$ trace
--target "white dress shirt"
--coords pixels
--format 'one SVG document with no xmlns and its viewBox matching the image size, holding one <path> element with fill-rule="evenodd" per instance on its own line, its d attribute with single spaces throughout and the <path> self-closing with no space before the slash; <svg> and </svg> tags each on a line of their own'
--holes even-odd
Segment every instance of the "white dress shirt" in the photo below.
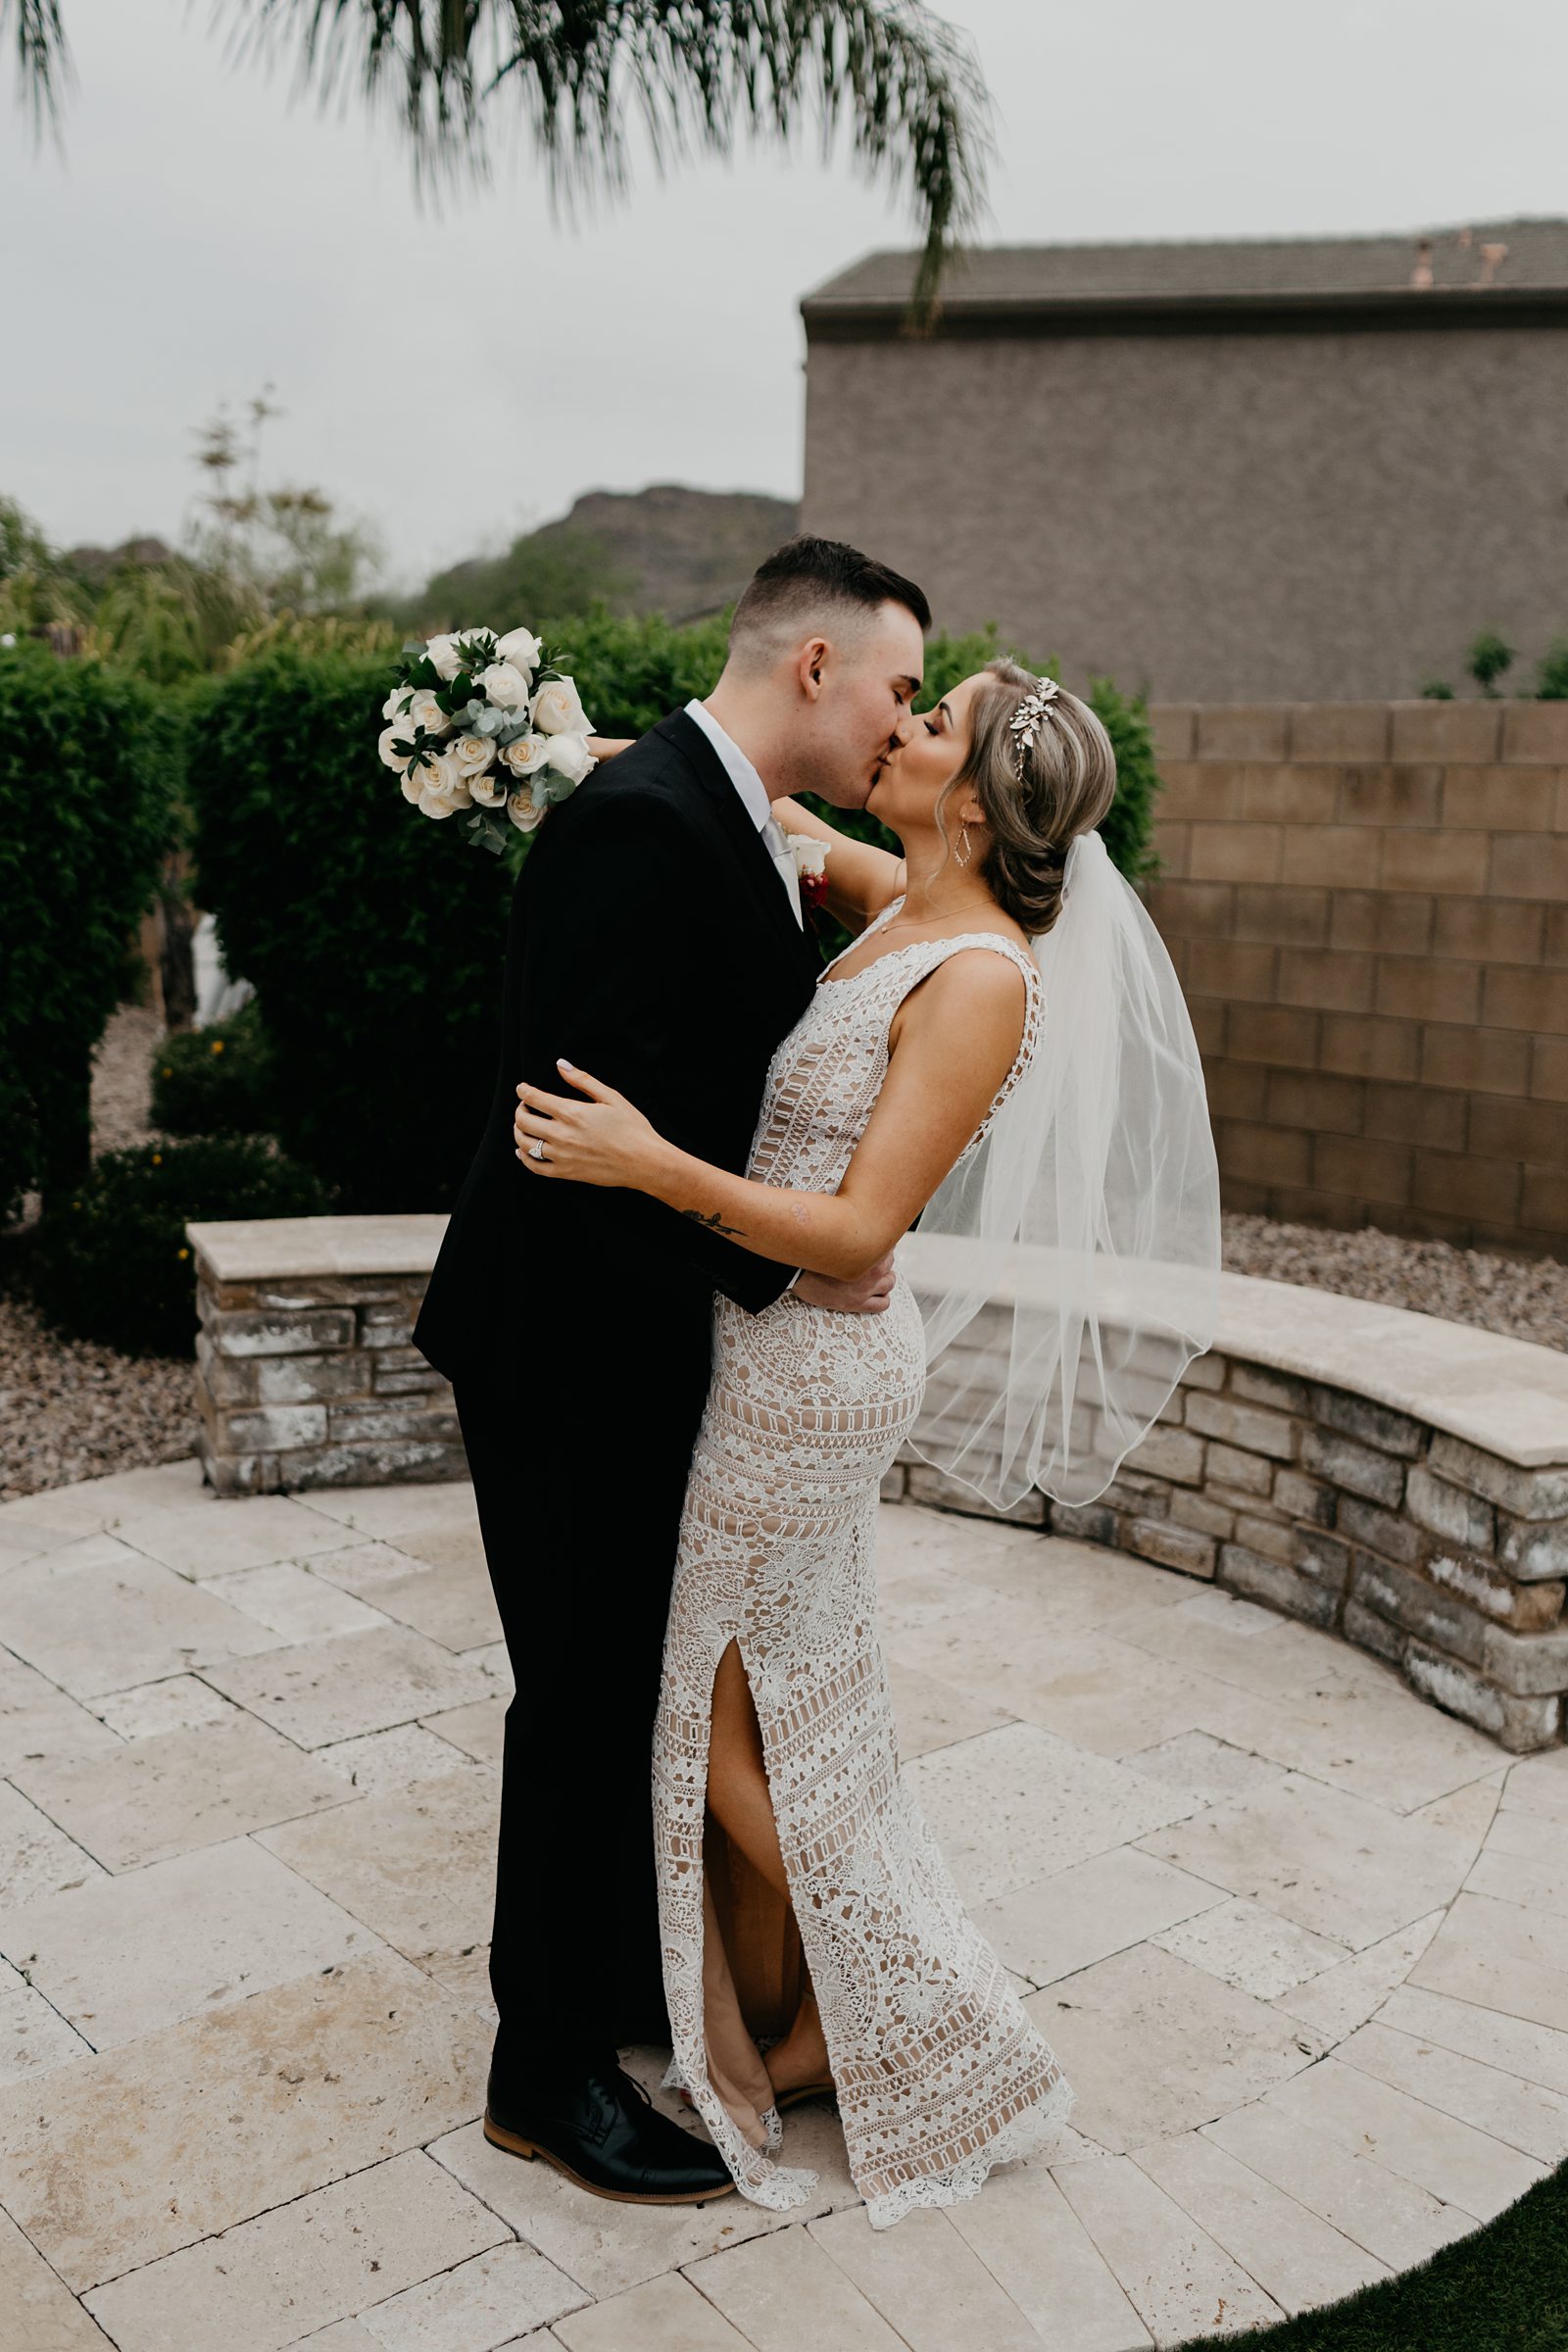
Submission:
<svg viewBox="0 0 1568 2352">
<path fill-rule="evenodd" d="M 754 763 L 700 700 L 693 698 L 685 707 L 685 711 L 707 736 L 766 846 L 788 895 L 797 922 L 805 926 L 798 873 L 780 827 L 772 817 L 770 797 Z"/>
<path fill-rule="evenodd" d="M 713 748 L 759 831 L 764 834 L 770 826 L 782 845 L 782 834 L 772 818 L 770 798 L 755 765 L 699 699 L 693 698 L 685 707 L 686 713 L 700 727 Z M 774 860 L 787 884 L 798 922 L 804 923 L 797 871 L 790 852 L 773 850 Z M 786 1286 L 786 1292 L 793 1291 L 800 1278 L 801 1269 L 795 1270 Z"/>
</svg>

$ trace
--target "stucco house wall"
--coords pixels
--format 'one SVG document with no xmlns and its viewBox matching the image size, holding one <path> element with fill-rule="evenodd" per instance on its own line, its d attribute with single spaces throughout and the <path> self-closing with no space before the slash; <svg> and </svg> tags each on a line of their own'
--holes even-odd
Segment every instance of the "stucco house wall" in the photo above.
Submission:
<svg viewBox="0 0 1568 2352">
<path fill-rule="evenodd" d="M 804 304 L 808 342 L 804 527 L 862 544 L 922 582 L 944 626 L 962 629 L 992 621 L 1028 653 L 1060 660 L 1069 682 L 1102 671 L 1161 701 L 1358 700 L 1414 696 L 1433 674 L 1461 680 L 1465 651 L 1482 627 L 1496 627 L 1534 663 L 1568 616 L 1568 225 L 1519 265 L 1538 282 L 1447 287 L 1278 285 L 1305 252 L 1333 257 L 1343 248 L 1230 248 L 1232 290 L 1184 289 L 1195 248 L 1170 247 L 1162 273 L 1103 294 L 1080 248 L 1002 255 L 960 275 L 934 335 L 904 333 L 898 256 L 876 257 Z M 1339 277 L 1387 276 L 1409 257 L 1368 258 L 1348 239 Z M 1063 257 L 1077 257 L 1077 277 L 1062 287 Z"/>
</svg>

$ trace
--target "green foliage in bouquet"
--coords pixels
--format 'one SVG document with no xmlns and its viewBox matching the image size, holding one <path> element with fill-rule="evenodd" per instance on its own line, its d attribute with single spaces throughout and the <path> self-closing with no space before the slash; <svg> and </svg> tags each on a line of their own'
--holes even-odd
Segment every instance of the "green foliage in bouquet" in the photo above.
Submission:
<svg viewBox="0 0 1568 2352">
<path fill-rule="evenodd" d="M 253 982 L 275 1069 L 275 1130 L 285 1148 L 336 1188 L 344 1210 L 433 1209 L 450 1206 L 477 1142 L 495 1078 L 502 965 L 512 872 L 506 860 L 474 856 L 456 825 L 419 818 L 375 752 L 388 681 L 385 658 L 303 655 L 284 647 L 223 676 L 206 690 L 192 716 L 187 783 L 196 815 L 197 903 L 214 909 L 226 964 Z"/>
<path fill-rule="evenodd" d="M 331 1206 L 326 1191 L 310 1171 L 276 1154 L 259 1138 L 211 1138 L 164 1142 L 101 1154 L 78 1188 L 51 1202 L 33 1238 L 31 1280 L 36 1302 L 47 1318 L 63 1331 L 134 1354 L 191 1355 L 196 1328 L 194 1264 L 184 1230 L 186 1221 L 318 1214 Z"/>
<path fill-rule="evenodd" d="M 183 1136 L 260 1135 L 272 1133 L 275 1123 L 273 1054 L 254 1001 L 229 1021 L 164 1037 L 154 1051 L 151 1066 L 151 1122 L 164 1134 Z"/>
<path fill-rule="evenodd" d="M 160 866 L 176 827 L 179 740 L 176 718 L 145 685 L 93 660 L 62 661 L 38 643 L 0 650 L 0 1219 L 14 1214 L 22 1193 L 34 1188 L 51 1197 L 85 1173 L 90 1150 L 90 1084 L 92 1053 L 127 982 L 133 933 L 154 895 Z"/>
</svg>

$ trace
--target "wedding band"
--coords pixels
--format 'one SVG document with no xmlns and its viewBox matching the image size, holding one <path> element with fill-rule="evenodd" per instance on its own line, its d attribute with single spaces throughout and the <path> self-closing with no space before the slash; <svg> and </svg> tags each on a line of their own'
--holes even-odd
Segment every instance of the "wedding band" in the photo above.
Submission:
<svg viewBox="0 0 1568 2352">
<path fill-rule="evenodd" d="M 528 1156 L 535 1161 L 543 1161 L 546 1157 L 542 1141 L 537 1139 L 528 1148 Z"/>
</svg>

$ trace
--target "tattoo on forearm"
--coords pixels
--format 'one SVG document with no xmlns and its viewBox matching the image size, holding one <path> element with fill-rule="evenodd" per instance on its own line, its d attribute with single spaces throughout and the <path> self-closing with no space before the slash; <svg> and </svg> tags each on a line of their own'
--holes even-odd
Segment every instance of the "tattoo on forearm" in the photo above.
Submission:
<svg viewBox="0 0 1568 2352">
<path fill-rule="evenodd" d="M 718 1211 L 706 1215 L 695 1209 L 687 1209 L 679 1212 L 684 1216 L 700 1224 L 706 1229 L 727 1237 L 739 1237 L 744 1229 L 725 1225 Z"/>
</svg>

